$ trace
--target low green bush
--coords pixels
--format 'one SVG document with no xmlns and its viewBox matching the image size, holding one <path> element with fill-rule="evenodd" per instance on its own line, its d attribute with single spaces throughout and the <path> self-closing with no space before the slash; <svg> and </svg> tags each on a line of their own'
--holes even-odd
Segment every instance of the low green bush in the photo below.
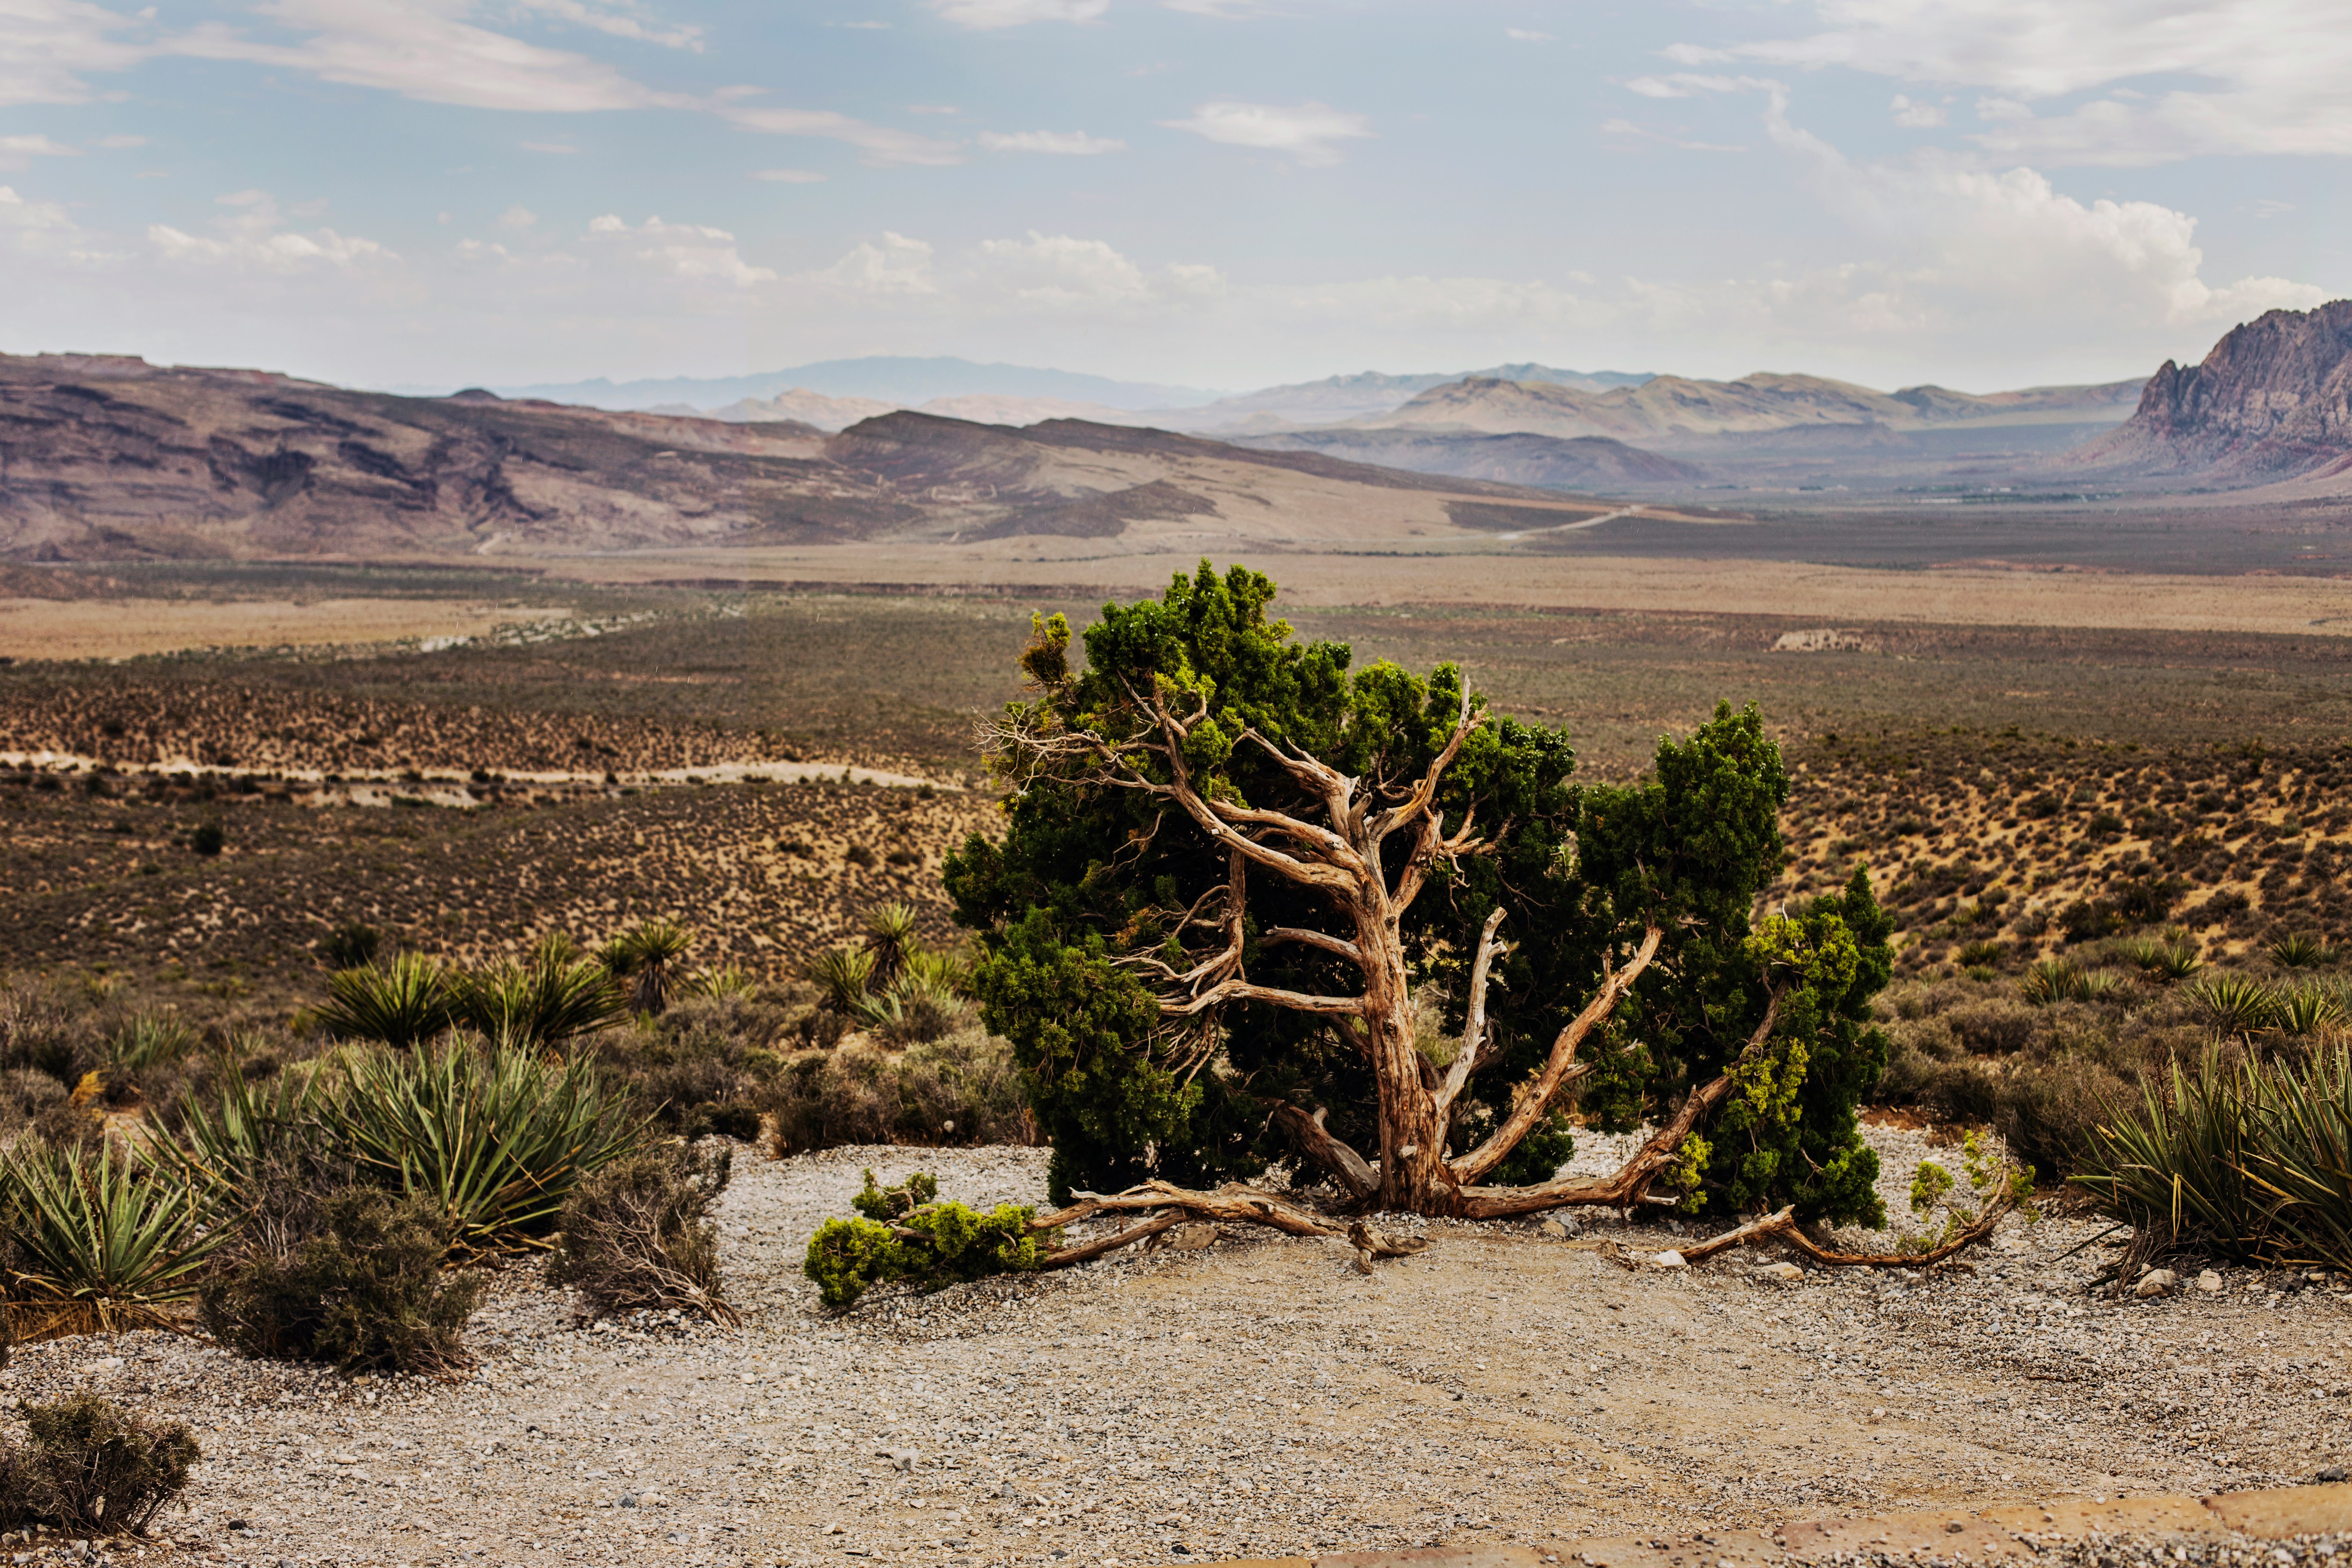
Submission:
<svg viewBox="0 0 2352 1568">
<path fill-rule="evenodd" d="M 735 1322 L 739 1316 L 723 1298 L 718 1258 L 718 1236 L 707 1212 L 729 1182 L 731 1154 L 723 1145 L 652 1147 L 614 1163 L 577 1184 L 562 1214 L 560 1241 L 546 1270 L 551 1282 L 575 1288 L 593 1318 L 643 1309 L 687 1310 L 718 1322 Z"/>
<path fill-rule="evenodd" d="M 328 1363 L 347 1373 L 384 1371 L 444 1376 L 472 1363 L 462 1339 L 466 1324 L 480 1298 L 480 1283 L 470 1272 L 442 1270 L 449 1242 L 433 1202 L 420 1194 L 397 1203 L 373 1188 L 350 1186 L 324 1199 L 312 1232 L 282 1247 L 257 1247 L 226 1274 L 207 1281 L 199 1298 L 203 1322 L 218 1340 L 247 1356 Z"/>
<path fill-rule="evenodd" d="M 85 1392 L 47 1405 L 19 1405 L 28 1433 L 21 1444 L 0 1439 L 0 1532 L 46 1528 L 54 1531 L 96 1536 L 142 1532 L 159 1511 L 184 1493 L 202 1450 L 186 1424 L 157 1423 Z"/>
<path fill-rule="evenodd" d="M 827 1307 L 846 1311 L 872 1287 L 907 1281 L 929 1290 L 999 1273 L 1034 1271 L 1057 1238 L 1029 1232 L 1034 1208 L 1004 1204 L 983 1215 L 958 1202 L 939 1202 L 936 1179 L 918 1173 L 904 1185 L 879 1189 L 869 1168 L 863 1190 L 851 1201 L 863 1218 L 827 1220 L 810 1239 L 803 1268 Z"/>
</svg>

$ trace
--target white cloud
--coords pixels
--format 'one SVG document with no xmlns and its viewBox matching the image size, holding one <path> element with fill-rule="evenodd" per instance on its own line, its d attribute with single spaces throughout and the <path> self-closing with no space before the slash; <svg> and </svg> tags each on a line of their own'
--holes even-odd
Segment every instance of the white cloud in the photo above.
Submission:
<svg viewBox="0 0 2352 1568">
<path fill-rule="evenodd" d="M 630 40 L 700 52 L 703 47 L 702 28 L 689 25 L 651 26 L 635 16 L 593 7 L 575 0 L 516 0 L 523 8 Z"/>
<path fill-rule="evenodd" d="M 74 232 L 77 227 L 67 210 L 60 204 L 26 201 L 11 187 L 0 184 L 0 228 L 64 232 Z"/>
<path fill-rule="evenodd" d="M 1912 129 L 1927 129 L 1946 125 L 1948 118 L 1948 110 L 1941 105 L 1922 101 L 1916 101 L 1903 94 L 1895 94 L 1891 104 L 1895 125 Z"/>
<path fill-rule="evenodd" d="M 932 272 L 932 247 L 927 242 L 886 231 L 879 245 L 862 241 L 830 268 L 814 276 L 818 281 L 856 293 L 873 295 L 928 295 L 940 291 Z"/>
<path fill-rule="evenodd" d="M 2196 82 L 2087 104 L 2047 117 L 2011 114 L 1976 139 L 1988 151 L 2085 163 L 2147 164 L 2211 153 L 2352 154 L 2352 117 L 2342 109 L 2342 83 L 2352 76 L 2352 37 L 2340 0 L 1814 0 L 1825 29 L 1803 37 L 1740 46 L 1735 53 L 1748 58 L 1803 67 L 1842 66 L 1911 82 L 1969 87 L 2020 106 L 2149 79 Z"/>
<path fill-rule="evenodd" d="M 1227 19 L 1231 19 L 1257 15 L 1262 8 L 1257 0 L 1161 0 L 1165 8 L 1181 13 Z"/>
<path fill-rule="evenodd" d="M 824 182 L 827 177 L 822 173 L 796 168 L 772 168 L 754 171 L 750 177 L 765 182 L 789 184 L 809 184 Z"/>
<path fill-rule="evenodd" d="M 84 78 L 89 74 L 126 70 L 152 53 L 152 45 L 124 36 L 147 31 L 141 18 L 125 16 L 83 0 L 0 0 L 0 104 L 78 103 L 92 96 Z"/>
<path fill-rule="evenodd" d="M 1507 27 L 1504 30 L 1507 37 L 1520 42 L 1555 42 L 1554 35 L 1538 30 Z"/>
<path fill-rule="evenodd" d="M 529 209 L 518 204 L 502 212 L 496 221 L 500 227 L 517 231 L 527 230 L 537 224 L 539 216 Z"/>
<path fill-rule="evenodd" d="M 1986 121 L 2000 121 L 2029 120 L 2034 117 L 2031 106 L 2012 99 L 1988 96 L 1979 98 L 1974 104 L 1974 112 L 1979 120 Z"/>
<path fill-rule="evenodd" d="M 985 240 L 978 248 L 987 282 L 1030 304 L 1061 307 L 1077 305 L 1100 306 L 1196 301 L 1215 298 L 1224 289 L 1224 278 L 1213 267 L 1176 264 L 1151 274 L 1104 241 L 1031 232 L 1024 240 Z"/>
<path fill-rule="evenodd" d="M 1101 17 L 1108 8 L 1109 0 L 931 0 L 931 8 L 946 21 L 972 29 L 995 29 L 1045 21 L 1087 23 Z"/>
<path fill-rule="evenodd" d="M 126 150 L 142 147 L 148 144 L 148 137 L 132 134 L 115 134 L 100 138 L 95 144 L 102 149 L 112 150 Z"/>
<path fill-rule="evenodd" d="M 717 108 L 723 118 L 742 129 L 766 133 L 830 138 L 858 147 L 867 154 L 867 162 L 878 164 L 946 165 L 961 162 L 963 154 L 953 142 L 871 124 L 830 111 L 755 107 L 729 101 Z"/>
<path fill-rule="evenodd" d="M 776 281 L 778 274 L 770 268 L 750 265 L 740 255 L 733 233 L 709 226 L 670 224 L 655 216 L 634 228 L 616 215 L 602 215 L 590 222 L 589 234 L 596 241 L 626 246 L 631 255 L 674 278 L 694 281 L 714 281 L 739 289 Z"/>
<path fill-rule="evenodd" d="M 1362 114 L 1334 109 L 1317 100 L 1287 107 L 1218 100 L 1200 106 L 1189 120 L 1160 121 L 1165 127 L 1191 132 L 1215 142 L 1290 153 L 1301 164 L 1318 165 L 1339 162 L 1338 142 L 1373 135 L 1370 120 Z"/>
<path fill-rule="evenodd" d="M 1639 77 L 1626 81 L 1625 88 L 1639 95 L 1660 100 L 1686 98 L 1707 93 L 1727 93 L 1761 89 L 1778 89 L 1780 84 L 1770 79 L 1747 76 L 1679 72 Z"/>
<path fill-rule="evenodd" d="M 44 134 L 19 134 L 0 137 L 0 169 L 17 170 L 27 168 L 37 157 L 77 157 L 84 155 L 80 149 L 57 142 Z"/>
<path fill-rule="evenodd" d="M 1064 132 L 1041 131 L 1013 133 L 982 132 L 978 140 L 989 151 L 1030 153 L 1062 155 L 1099 155 L 1126 150 L 1127 143 L 1122 140 L 1095 137 L 1080 132 Z"/>
<path fill-rule="evenodd" d="M 194 235 L 165 224 L 150 224 L 145 234 L 152 251 L 165 262 L 255 270 L 270 273 L 292 273 L 321 268 L 344 269 L 398 259 L 395 254 L 375 241 L 323 227 L 303 233 L 286 226 L 276 200 L 263 191 L 247 190 L 215 197 L 215 204 L 230 211 L 214 223 L 210 234 Z"/>
</svg>

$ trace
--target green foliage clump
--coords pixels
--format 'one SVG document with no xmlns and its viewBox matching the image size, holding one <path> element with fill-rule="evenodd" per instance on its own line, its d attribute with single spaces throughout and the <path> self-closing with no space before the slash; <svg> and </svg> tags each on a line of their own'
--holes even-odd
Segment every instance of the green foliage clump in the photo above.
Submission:
<svg viewBox="0 0 2352 1568">
<path fill-rule="evenodd" d="M 1660 952 L 1607 1029 L 1588 1039 L 1575 1110 L 1606 1131 L 1627 1129 L 1731 1067 L 1763 1015 L 1776 982 L 1747 946 L 1752 909 L 1782 864 L 1787 773 L 1756 710 L 1724 707 L 1685 741 L 1661 742 L 1652 775 L 1635 785 L 1579 784 L 1566 732 L 1500 716 L 1472 731 L 1439 781 L 1434 805 L 1449 835 L 1467 822 L 1493 838 L 1489 851 L 1435 866 L 1397 931 L 1421 987 L 1455 1034 L 1467 1015 L 1470 961 L 1486 915 L 1501 907 L 1508 951 L 1495 963 L 1489 1056 L 1447 1131 L 1455 1153 L 1499 1122 L 1564 1027 L 1651 920 L 1666 932 Z M 1226 853 L 1183 814 L 1143 790 L 1102 787 L 1084 768 L 1012 765 L 1003 841 L 974 835 L 946 864 L 947 888 L 984 952 L 974 982 L 987 1026 L 1012 1042 L 1041 1131 L 1055 1149 L 1049 1191 L 1116 1190 L 1150 1176 L 1194 1186 L 1256 1173 L 1284 1150 L 1265 1114 L 1271 1100 L 1324 1111 L 1328 1131 L 1359 1150 L 1378 1150 L 1378 1087 L 1364 1058 L 1315 1016 L 1258 1002 L 1228 1005 L 1207 1030 L 1164 1023 L 1136 967 L 1147 956 L 1181 967 L 1194 911 L 1213 906 L 1231 874 Z M 1391 799 L 1435 763 L 1462 709 L 1465 678 L 1451 664 L 1421 677 L 1385 661 L 1355 670 L 1348 646 L 1297 638 L 1270 613 L 1274 583 L 1238 566 L 1220 576 L 1205 563 L 1158 599 L 1108 605 L 1085 634 L 1081 672 L 1066 618 L 1039 616 L 1023 662 L 1034 691 L 1004 722 L 1050 753 L 1055 738 L 1092 735 L 1120 744 L 1140 731 L 1137 692 L 1158 691 L 1191 725 L 1182 763 L 1203 795 L 1317 822 L 1325 809 L 1269 747 L 1309 756 Z M 1824 942 L 1840 924 L 1857 955 L 1835 981 L 1798 976 L 1775 1039 L 1778 1109 L 1716 1142 L 1694 1200 L 1724 1206 L 1766 1195 L 1843 1220 L 1868 1212 L 1869 1170 L 1853 1110 L 1876 1076 L 1882 1047 L 1866 1004 L 1889 975 L 1888 923 L 1862 876 L 1806 916 Z M 1254 985 L 1320 995 L 1360 991 L 1358 969 L 1331 947 L 1265 939 L 1274 928 L 1330 929 L 1322 896 L 1262 871 L 1249 879 L 1243 960 Z M 1508 1168 L 1514 1180 L 1541 1167 L 1541 1146 Z M 1161 783 L 1171 763 L 1129 752 Z M 1388 842 L 1400 873 L 1411 834 Z M 1807 1032 L 1801 1063 L 1781 1046 Z"/>
<path fill-rule="evenodd" d="M 158 1423 L 86 1392 L 52 1404 L 18 1405 L 28 1433 L 22 1445 L 0 1439 L 0 1531 L 47 1530 L 97 1536 L 142 1532 L 159 1511 L 184 1493 L 202 1450 L 186 1424 Z"/>
<path fill-rule="evenodd" d="M 347 1373 L 386 1372 L 444 1375 L 470 1364 L 462 1332 L 480 1297 L 480 1282 L 468 1271 L 443 1272 L 448 1243 L 434 1204 L 420 1194 L 395 1204 L 383 1191 L 352 1186 L 327 1197 L 320 1206 L 314 1231 L 284 1248 L 257 1248 L 225 1275 L 206 1282 L 199 1300 L 204 1325 L 218 1339 L 247 1356 L 328 1363 Z"/>
<path fill-rule="evenodd" d="M 1917 1165 L 1909 1195 L 1910 1208 L 1924 1221 L 1940 1206 L 1947 1215 L 1942 1225 L 1922 1233 L 1905 1235 L 1897 1247 L 1907 1254 L 1931 1251 L 1976 1222 L 1986 1204 L 2004 1195 L 2021 1204 L 2031 1194 L 2033 1174 L 2031 1165 L 2017 1171 L 1996 1166 L 1979 1131 L 1970 1129 L 1962 1139 L 1963 1166 L 1969 1183 L 1969 1199 L 1957 1202 L 1951 1196 L 1958 1184 L 1947 1166 L 1937 1162 L 1923 1160 Z"/>
<path fill-rule="evenodd" d="M 995 1274 L 1036 1270 L 1057 1238 L 1031 1232 L 1034 1208 L 1005 1204 L 984 1215 L 954 1201 L 939 1202 L 936 1179 L 919 1173 L 899 1187 L 879 1188 L 869 1168 L 863 1191 L 852 1200 L 863 1218 L 828 1220 L 810 1239 L 803 1273 L 817 1285 L 825 1306 L 845 1311 L 874 1287 L 904 1281 L 928 1291 Z"/>
<path fill-rule="evenodd" d="M 722 1298 L 717 1228 L 708 1211 L 728 1183 L 732 1159 L 725 1147 L 692 1149 L 680 1143 L 649 1148 L 612 1163 L 576 1184 L 562 1212 L 561 1238 L 548 1266 L 549 1281 L 575 1288 L 592 1316 L 600 1318 L 641 1309 L 687 1310 L 718 1322 L 735 1322 L 737 1315 Z"/>
<path fill-rule="evenodd" d="M 614 980 L 627 986 L 629 1005 L 640 1012 L 656 1016 L 665 1011 L 681 981 L 685 958 L 696 940 L 691 931 L 673 920 L 654 919 L 642 921 L 614 938 L 600 953 L 603 965 Z"/>
<path fill-rule="evenodd" d="M 566 942 L 543 942 L 527 961 L 501 963 L 457 982 L 451 1009 L 454 1016 L 498 1046 L 533 1050 L 553 1049 L 625 1017 L 630 1005 L 618 978 L 603 964 L 573 955 Z"/>
<path fill-rule="evenodd" d="M 388 959 L 334 973 L 329 979 L 329 1001 L 317 1011 L 318 1023 L 330 1034 L 341 1038 L 378 1043 L 401 1050 L 420 1046 L 442 1035 L 454 1020 L 458 987 L 442 967 L 418 953 L 396 953 Z"/>
</svg>

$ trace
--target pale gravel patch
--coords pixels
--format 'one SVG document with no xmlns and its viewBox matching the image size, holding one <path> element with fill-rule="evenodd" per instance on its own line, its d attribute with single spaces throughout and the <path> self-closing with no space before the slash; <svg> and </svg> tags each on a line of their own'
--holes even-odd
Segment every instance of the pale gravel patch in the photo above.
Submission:
<svg viewBox="0 0 2352 1568">
<path fill-rule="evenodd" d="M 2084 1290 L 2112 1255 L 2085 1220 L 2010 1226 L 1972 1267 L 1925 1276 L 1809 1271 L 1795 1286 L 1769 1284 L 1738 1257 L 1681 1272 L 1625 1271 L 1588 1243 L 1541 1240 L 1534 1223 L 1427 1226 L 1429 1251 L 1358 1277 L 1347 1247 L 1249 1232 L 1199 1252 L 1131 1253 L 1050 1278 L 988 1280 L 924 1298 L 883 1291 L 845 1317 L 823 1314 L 797 1268 L 811 1229 L 847 1209 L 866 1164 L 887 1182 L 925 1169 L 964 1202 L 1043 1201 L 1043 1150 L 839 1150 L 777 1163 L 742 1148 L 719 1214 L 741 1331 L 658 1323 L 587 1331 L 529 1268 L 504 1272 L 472 1330 L 483 1366 L 460 1386 L 351 1382 L 152 1333 L 26 1347 L 0 1379 L 0 1404 L 85 1385 L 195 1425 L 207 1450 L 187 1511 L 162 1527 L 184 1548 L 148 1561 L 362 1565 L 449 1563 L 1130 1563 L 1435 1542 L 1562 1539 L 2053 1495 L 2285 1484 L 2347 1458 L 2351 1308 L 2330 1289 L 2231 1269 L 2219 1294 L 2120 1303 Z M 1675 1234 L 1648 1215 L 1626 1239 L 1654 1252 Z"/>
</svg>

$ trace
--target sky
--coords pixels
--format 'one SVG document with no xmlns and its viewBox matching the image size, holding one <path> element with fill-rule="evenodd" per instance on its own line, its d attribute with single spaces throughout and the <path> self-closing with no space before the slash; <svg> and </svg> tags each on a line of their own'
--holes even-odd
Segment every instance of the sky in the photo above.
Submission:
<svg viewBox="0 0 2352 1568">
<path fill-rule="evenodd" d="M 949 354 L 1226 391 L 1361 370 L 1441 372 L 1508 362 L 1723 377 L 1766 370 L 1975 391 L 2145 375 L 2165 358 L 2196 360 L 2233 323 L 2352 293 L 2352 8 L 2339 0 L 0 0 L 0 350 L 136 353 L 157 362 L 252 365 L 350 384 L 415 386 L 750 373 L 857 354 Z"/>
</svg>

